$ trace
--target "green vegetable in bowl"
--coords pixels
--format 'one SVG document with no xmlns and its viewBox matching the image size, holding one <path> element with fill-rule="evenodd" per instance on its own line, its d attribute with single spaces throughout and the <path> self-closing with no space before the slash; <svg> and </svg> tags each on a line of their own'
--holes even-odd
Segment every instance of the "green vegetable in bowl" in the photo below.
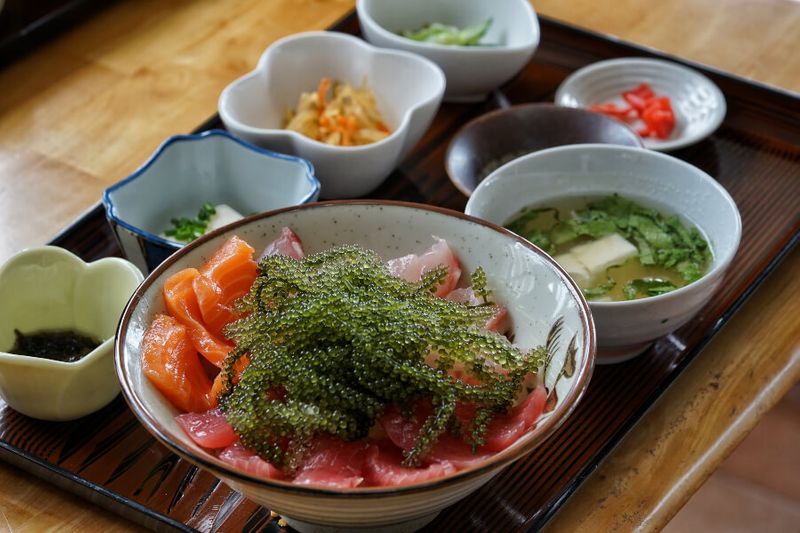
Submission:
<svg viewBox="0 0 800 533">
<path fill-rule="evenodd" d="M 452 26 L 434 22 L 426 25 L 415 31 L 405 30 L 400 34 L 407 38 L 418 41 L 445 45 L 472 46 L 478 45 L 481 38 L 485 35 L 492 23 L 491 18 L 479 24 L 466 27 L 462 29 Z"/>
<path fill-rule="evenodd" d="M 587 298 L 616 300 L 633 299 L 664 294 L 699 279 L 707 270 L 711 256 L 708 244 L 697 229 L 685 227 L 676 216 L 668 216 L 615 194 L 607 197 L 595 199 L 569 198 L 554 206 L 528 208 L 519 213 L 506 227 L 526 238 L 550 254 L 579 284 Z"/>
<path fill-rule="evenodd" d="M 183 217 L 171 219 L 172 228 L 165 231 L 165 235 L 175 240 L 182 242 L 190 242 L 200 237 L 206 232 L 211 216 L 217 212 L 215 208 L 210 202 L 205 202 L 200 209 L 196 218 L 189 218 Z"/>
</svg>

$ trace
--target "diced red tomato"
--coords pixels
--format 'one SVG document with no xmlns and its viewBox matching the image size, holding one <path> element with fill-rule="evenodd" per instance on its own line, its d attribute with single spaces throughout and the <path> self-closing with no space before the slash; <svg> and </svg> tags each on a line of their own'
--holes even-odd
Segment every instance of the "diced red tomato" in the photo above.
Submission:
<svg viewBox="0 0 800 533">
<path fill-rule="evenodd" d="M 218 409 L 213 409 L 206 412 L 200 413 L 189 412 L 178 415 L 175 419 L 195 443 L 205 448 L 215 449 L 224 448 L 234 443 L 237 439 L 233 429 L 225 418 L 222 412 Z"/>
<path fill-rule="evenodd" d="M 364 480 L 364 465 L 368 444 L 363 440 L 347 442 L 335 437 L 327 435 L 321 435 L 316 437 L 308 455 L 293 481 L 296 484 L 321 486 L 335 488 L 352 488 L 361 485 Z"/>
<path fill-rule="evenodd" d="M 433 237 L 436 241 L 429 250 L 420 255 L 412 254 L 389 260 L 387 265 L 391 274 L 410 282 L 419 282 L 424 274 L 441 265 L 447 268 L 447 275 L 435 292 L 436 296 L 443 297 L 455 289 L 461 274 L 461 267 L 457 257 L 452 251 L 444 239 Z"/>
<path fill-rule="evenodd" d="M 657 96 L 648 84 L 643 83 L 633 89 L 623 92 L 623 99 L 629 104 L 629 108 L 621 108 L 613 103 L 596 104 L 589 107 L 590 109 L 627 122 L 638 122 L 636 132 L 642 137 L 655 136 L 660 139 L 665 139 L 669 137 L 675 126 L 675 116 L 668 96 Z"/>
<path fill-rule="evenodd" d="M 166 306 L 169 313 L 186 327 L 190 338 L 196 350 L 200 352 L 208 361 L 217 366 L 221 367 L 227 354 L 232 350 L 232 345 L 226 343 L 211 334 L 203 321 L 197 298 L 193 288 L 194 281 L 200 274 L 198 270 L 193 268 L 188 268 L 175 273 L 166 280 L 162 290 Z"/>
<path fill-rule="evenodd" d="M 144 335 L 142 343 L 142 368 L 144 373 L 154 386 L 176 407 L 184 411 L 205 412 L 215 405 L 211 395 L 211 381 L 207 375 L 197 352 L 190 340 L 186 327 L 170 316 L 160 314 L 155 316 Z"/>
<path fill-rule="evenodd" d="M 260 457 L 246 449 L 237 441 L 222 451 L 219 456 L 219 459 L 235 468 L 257 477 L 272 479 L 282 479 L 285 477 L 282 471 Z"/>
<path fill-rule="evenodd" d="M 288 227 L 284 227 L 281 231 L 281 235 L 267 246 L 259 257 L 259 260 L 275 255 L 284 255 L 300 261 L 304 256 L 304 251 L 299 237 Z"/>
<path fill-rule="evenodd" d="M 451 464 L 447 462 L 434 463 L 420 468 L 410 468 L 402 466 L 402 452 L 389 441 L 384 440 L 376 444 L 370 445 L 366 455 L 365 472 L 365 478 L 366 484 L 376 486 L 401 486 L 419 483 L 449 475 L 455 472 L 456 468 Z"/>
</svg>

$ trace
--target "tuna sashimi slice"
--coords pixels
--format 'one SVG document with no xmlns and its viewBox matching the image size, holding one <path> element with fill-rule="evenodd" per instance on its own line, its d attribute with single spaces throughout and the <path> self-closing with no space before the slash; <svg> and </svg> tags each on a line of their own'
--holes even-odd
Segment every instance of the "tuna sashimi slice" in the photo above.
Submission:
<svg viewBox="0 0 800 533">
<path fill-rule="evenodd" d="M 264 258 L 276 255 L 284 255 L 300 261 L 304 256 L 304 251 L 299 237 L 288 227 L 281 228 L 281 235 L 275 240 L 267 245 L 262 253 L 259 257 L 259 261 Z"/>
<path fill-rule="evenodd" d="M 373 486 L 398 486 L 414 484 L 440 478 L 454 473 L 456 469 L 451 463 L 445 462 L 434 463 L 420 468 L 410 468 L 402 466 L 402 452 L 388 440 L 384 440 L 376 444 L 371 444 L 366 454 L 365 469 L 365 484 Z"/>
<path fill-rule="evenodd" d="M 379 422 L 394 445 L 404 450 L 410 450 L 413 446 L 422 425 L 431 411 L 430 405 L 421 404 L 417 409 L 413 419 L 404 418 L 401 411 L 396 405 L 387 407 Z M 447 463 L 458 469 L 464 469 L 489 458 L 492 454 L 480 449 L 474 454 L 471 446 L 462 439 L 449 434 L 442 434 L 422 461 L 428 463 Z"/>
<path fill-rule="evenodd" d="M 198 303 L 202 318 L 210 333 L 219 338 L 223 338 L 223 327 L 239 318 L 233 308 L 234 301 L 248 293 L 256 277 L 256 264 L 253 258 L 254 249 L 248 244 L 237 236 L 231 236 L 206 262 L 199 270 L 200 275 L 193 279 L 193 287 Z"/>
<path fill-rule="evenodd" d="M 494 304 L 495 312 L 493 316 L 484 324 L 484 328 L 489 331 L 493 331 L 503 333 L 508 330 L 510 326 L 507 308 L 498 304 Z M 455 289 L 445 296 L 447 300 L 472 306 L 476 306 L 483 303 L 475 294 L 471 287 Z"/>
<path fill-rule="evenodd" d="M 234 443 L 237 439 L 233 429 L 225 418 L 222 412 L 218 409 L 214 409 L 201 413 L 188 412 L 179 415 L 175 418 L 178 423 L 195 443 L 205 448 L 218 449 L 227 447 Z"/>
<path fill-rule="evenodd" d="M 312 485 L 333 488 L 351 488 L 361 485 L 364 479 L 364 466 L 368 444 L 363 440 L 347 442 L 335 437 L 324 435 L 316 437 L 307 456 L 293 481 L 294 484 Z"/>
<path fill-rule="evenodd" d="M 232 345 L 225 343 L 210 332 L 203 321 L 198 301 L 193 286 L 194 281 L 200 274 L 198 270 L 193 268 L 187 268 L 172 275 L 165 281 L 162 291 L 166 307 L 169 313 L 187 328 L 188 334 L 196 350 L 200 352 L 207 360 L 218 367 L 222 367 L 225 358 L 232 348 Z"/>
<path fill-rule="evenodd" d="M 183 411 L 205 412 L 215 404 L 210 393 L 212 384 L 190 339 L 186 327 L 170 316 L 160 314 L 155 317 L 144 335 L 142 343 L 142 370 L 153 385 L 174 405 Z"/>
<path fill-rule="evenodd" d="M 485 445 L 480 449 L 495 452 L 503 450 L 515 442 L 530 428 L 535 425 L 544 408 L 547 395 L 544 386 L 538 386 L 519 404 L 506 414 L 497 416 L 491 421 L 485 437 Z"/>
<path fill-rule="evenodd" d="M 282 479 L 285 477 L 282 471 L 260 457 L 246 449 L 237 441 L 223 450 L 219 455 L 219 459 L 235 468 L 236 468 L 256 477 L 272 479 Z"/>
<path fill-rule="evenodd" d="M 441 265 L 447 267 L 447 275 L 436 291 L 436 296 L 443 297 L 455 289 L 461 275 L 461 269 L 460 264 L 456 256 L 452 251 L 445 240 L 435 237 L 435 242 L 431 248 L 420 255 L 411 254 L 401 257 L 389 260 L 387 266 L 391 274 L 411 282 L 419 282 L 423 275 Z"/>
</svg>

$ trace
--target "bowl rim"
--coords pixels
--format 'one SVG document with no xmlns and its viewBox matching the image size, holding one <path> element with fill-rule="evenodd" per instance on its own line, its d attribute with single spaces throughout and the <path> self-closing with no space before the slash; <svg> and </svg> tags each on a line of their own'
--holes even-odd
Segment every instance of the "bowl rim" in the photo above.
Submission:
<svg viewBox="0 0 800 533">
<path fill-rule="evenodd" d="M 653 66 L 679 73 L 699 82 L 711 92 L 720 110 L 709 120 L 703 122 L 704 126 L 693 134 L 670 140 L 659 141 L 655 143 L 649 142 L 649 139 L 643 139 L 645 148 L 656 151 L 670 151 L 692 145 L 706 138 L 719 128 L 727 113 L 727 104 L 724 94 L 714 82 L 704 74 L 693 68 L 670 60 L 640 57 L 621 57 L 592 63 L 575 71 L 565 78 L 555 91 L 554 102 L 558 105 L 569 107 L 562 103 L 566 90 L 578 80 L 594 76 L 599 72 L 611 70 L 630 70 L 642 65 Z"/>
<path fill-rule="evenodd" d="M 45 257 L 49 256 L 78 266 L 79 270 L 78 275 L 83 275 L 95 264 L 106 265 L 136 280 L 137 285 L 143 281 L 144 277 L 140 270 L 127 260 L 116 257 L 105 257 L 89 262 L 85 261 L 70 251 L 60 247 L 51 245 L 44 245 L 24 249 L 14 254 L 0 266 L 0 278 L 10 268 L 14 268 L 14 263 L 29 256 L 36 257 Z M 3 350 L 0 350 L 0 362 L 7 364 L 14 364 L 23 365 L 33 368 L 47 369 L 65 373 L 76 373 L 81 371 L 84 367 L 91 366 L 95 360 L 113 352 L 115 334 L 100 340 L 100 344 L 81 358 L 72 362 L 25 355 Z"/>
<path fill-rule="evenodd" d="M 584 116 L 588 113 L 602 117 L 611 123 L 625 128 L 631 132 L 633 140 L 638 143 L 638 148 L 645 148 L 642 140 L 632 127 L 625 123 L 598 113 L 594 113 L 584 108 L 567 107 L 548 102 L 532 102 L 513 105 L 496 109 L 478 116 L 461 126 L 450 140 L 445 156 L 445 170 L 450 180 L 457 189 L 467 197 L 471 196 L 475 189 L 468 189 L 463 180 L 456 178 L 457 174 L 451 166 L 451 153 L 457 141 L 469 131 L 484 124 L 492 122 L 501 117 L 521 111 L 528 111 L 545 110 L 549 112 L 563 113 L 567 115 L 579 113 Z M 550 148 L 543 148 L 529 153 L 522 157 Z M 612 144 L 612 146 L 628 146 L 622 145 Z M 486 180 L 489 176 L 488 174 L 481 182 Z"/>
<path fill-rule="evenodd" d="M 127 222 L 118 216 L 116 207 L 112 194 L 140 177 L 152 167 L 171 146 L 186 142 L 202 142 L 215 137 L 221 137 L 229 142 L 233 142 L 258 155 L 270 158 L 293 162 L 301 165 L 305 171 L 303 176 L 312 188 L 297 203 L 302 204 L 310 202 L 319 194 L 321 185 L 315 175 L 314 168 L 311 162 L 298 156 L 280 153 L 257 146 L 235 136 L 226 130 L 212 129 L 196 134 L 184 134 L 174 135 L 164 140 L 143 164 L 131 174 L 125 178 L 105 189 L 102 195 L 102 202 L 105 208 L 107 218 L 122 227 L 152 242 L 175 249 L 182 248 L 186 244 L 167 239 Z"/>
<path fill-rule="evenodd" d="M 407 51 L 377 47 L 352 35 L 336 31 L 308 31 L 289 35 L 275 41 L 266 48 L 254 69 L 233 81 L 224 88 L 218 100 L 218 113 L 227 127 L 236 129 L 251 135 L 290 139 L 295 142 L 334 153 L 359 154 L 404 139 L 410 125 L 412 115 L 420 109 L 430 104 L 441 100 L 446 88 L 446 76 L 438 65 L 425 57 Z M 261 72 L 268 73 L 267 68 L 269 57 L 279 48 L 295 42 L 312 39 L 326 39 L 354 44 L 366 54 L 376 57 L 400 57 L 419 66 L 430 69 L 436 78 L 437 87 L 431 90 L 431 95 L 412 104 L 403 114 L 398 126 L 387 136 L 375 142 L 356 146 L 341 146 L 328 144 L 305 136 L 299 132 L 282 128 L 267 128 L 252 126 L 232 116 L 228 110 L 229 102 L 236 99 L 231 96 L 234 87 L 257 76 Z"/>
<path fill-rule="evenodd" d="M 616 301 L 589 301 L 590 307 L 600 309 L 610 309 L 644 305 L 681 298 L 684 294 L 704 285 L 718 275 L 722 275 L 734 258 L 738 250 L 742 234 L 742 219 L 736 203 L 728 191 L 716 180 L 703 170 L 674 156 L 653 150 L 616 145 L 591 143 L 559 146 L 538 151 L 510 161 L 497 169 L 480 183 L 475 192 L 486 183 L 485 189 L 489 187 L 490 182 L 498 181 L 503 178 L 503 172 L 536 156 L 546 157 L 552 153 L 569 152 L 589 153 L 597 151 L 618 151 L 630 153 L 647 158 L 661 159 L 684 169 L 709 186 L 718 194 L 731 209 L 733 216 L 733 243 L 724 255 L 718 256 L 711 250 L 713 259 L 712 268 L 694 281 L 667 293 L 632 300 Z M 473 193 L 465 209 L 469 209 L 470 202 L 476 197 Z M 699 224 L 695 224 L 703 232 Z"/>
<path fill-rule="evenodd" d="M 376 21 L 366 6 L 366 0 L 356 0 L 356 13 L 371 25 L 375 32 L 392 43 L 405 47 L 417 53 L 429 52 L 442 53 L 451 53 L 456 54 L 465 52 L 482 56 L 521 52 L 526 52 L 537 46 L 541 38 L 541 31 L 536 11 L 528 0 L 519 0 L 515 3 L 523 10 L 529 23 L 530 31 L 525 33 L 526 42 L 522 44 L 513 46 L 505 44 L 494 46 L 470 46 L 448 45 L 418 41 L 398 35 L 388 30 Z"/>
<path fill-rule="evenodd" d="M 594 369 L 596 350 L 596 332 L 590 309 L 579 287 L 555 261 L 533 244 L 500 226 L 456 211 L 437 206 L 401 201 L 361 199 L 357 200 L 335 200 L 292 206 L 250 216 L 207 234 L 187 245 L 160 264 L 139 286 L 129 301 L 118 324 L 114 353 L 115 367 L 123 397 L 144 427 L 166 446 L 191 462 L 207 469 L 216 476 L 307 496 L 311 495 L 348 498 L 365 498 L 423 492 L 443 484 L 475 478 L 508 464 L 530 452 L 560 427 L 574 411 L 587 388 Z M 239 227 L 288 212 L 354 206 L 394 206 L 395 207 L 433 212 L 484 226 L 519 243 L 541 258 L 555 270 L 577 302 L 579 318 L 583 329 L 583 344 L 586 355 L 576 372 L 575 384 L 552 413 L 559 413 L 558 417 L 550 415 L 528 433 L 537 432 L 522 448 L 511 453 L 510 448 L 498 452 L 476 467 L 460 471 L 451 475 L 411 485 L 386 487 L 368 487 L 348 489 L 336 489 L 293 484 L 289 482 L 256 477 L 237 470 L 222 463 L 218 464 L 196 454 L 171 438 L 154 416 L 147 412 L 137 395 L 123 363 L 127 333 L 134 310 L 143 299 L 143 294 L 174 264 L 197 248 Z"/>
</svg>

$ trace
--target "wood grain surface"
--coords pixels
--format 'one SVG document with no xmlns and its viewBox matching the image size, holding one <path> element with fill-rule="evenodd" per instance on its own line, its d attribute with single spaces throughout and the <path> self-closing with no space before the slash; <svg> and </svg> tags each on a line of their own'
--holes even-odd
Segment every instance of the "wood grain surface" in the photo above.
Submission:
<svg viewBox="0 0 800 533">
<path fill-rule="evenodd" d="M 132 0 L 115 5 L 0 72 L 0 184 L 0 260 L 21 248 L 44 242 L 98 199 L 101 190 L 131 172 L 167 136 L 192 129 L 215 109 L 219 91 L 232 79 L 250 69 L 263 49 L 274 39 L 293 32 L 327 27 L 353 6 L 351 1 L 246 0 L 157 2 Z M 800 305 L 797 275 L 800 253 L 794 252 L 601 468 L 595 473 L 552 524 L 555 531 L 655 529 L 668 520 L 707 476 L 798 377 L 800 362 L 797 321 Z M 654 47 L 790 90 L 800 90 L 800 57 L 776 51 L 797 49 L 800 4 L 783 0 L 744 1 L 678 0 L 663 3 L 649 0 L 559 2 L 554 0 L 535 2 L 538 12 Z M 4 464 L 0 468 L 0 530 L 35 531 L 50 529 L 68 531 L 137 529 Z"/>
</svg>

